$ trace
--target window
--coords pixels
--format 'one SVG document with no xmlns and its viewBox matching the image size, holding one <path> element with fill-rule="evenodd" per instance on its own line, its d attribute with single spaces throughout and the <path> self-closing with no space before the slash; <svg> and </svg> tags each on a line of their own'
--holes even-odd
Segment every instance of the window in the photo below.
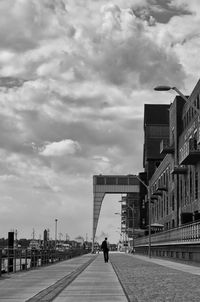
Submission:
<svg viewBox="0 0 200 302">
<path fill-rule="evenodd" d="M 183 122 L 183 127 L 185 130 L 186 126 L 186 119 L 184 115 Z"/>
<path fill-rule="evenodd" d="M 185 179 L 185 205 L 187 202 L 187 179 Z"/>
<path fill-rule="evenodd" d="M 192 114 L 191 110 L 192 108 L 190 106 L 189 111 L 189 122 L 190 122 L 192 118 Z"/>
<path fill-rule="evenodd" d="M 187 111 L 187 126 L 189 123 L 189 111 Z"/>
<path fill-rule="evenodd" d="M 166 202 L 166 213 L 168 216 L 169 210 L 169 202 L 168 197 L 167 195 Z"/>
<path fill-rule="evenodd" d="M 183 181 L 184 180 L 180 179 L 180 200 L 182 204 L 183 198 Z"/>
<path fill-rule="evenodd" d="M 166 172 L 166 187 L 168 187 L 168 183 L 169 179 L 168 170 Z"/>
<path fill-rule="evenodd" d="M 106 177 L 106 185 L 116 185 L 116 177 Z"/>
<path fill-rule="evenodd" d="M 163 175 L 163 184 L 166 185 L 166 170 Z"/>
<path fill-rule="evenodd" d="M 161 217 L 163 217 L 163 201 L 161 199 Z"/>
<path fill-rule="evenodd" d="M 129 176 L 128 180 L 129 178 L 129 185 L 137 185 L 138 183 L 138 179 L 135 177 L 133 177 Z"/>
<path fill-rule="evenodd" d="M 105 184 L 104 179 L 104 177 L 100 176 L 99 175 L 96 179 L 96 184 L 99 185 L 104 185 Z"/>
<path fill-rule="evenodd" d="M 166 197 L 164 195 L 163 204 L 163 210 L 165 216 L 166 208 Z"/>
<path fill-rule="evenodd" d="M 145 209 L 145 200 L 143 198 L 142 203 L 142 208 Z"/>
<path fill-rule="evenodd" d="M 172 194 L 172 211 L 174 211 L 174 210 L 175 206 L 174 208 L 175 203 L 174 192 Z"/>
<path fill-rule="evenodd" d="M 200 99 L 198 94 L 197 97 L 197 108 L 200 109 Z"/>
<path fill-rule="evenodd" d="M 192 176 L 192 172 L 190 169 L 190 195 L 192 198 L 193 187 Z"/>
<path fill-rule="evenodd" d="M 195 199 L 198 199 L 198 171 L 195 171 Z"/>
<path fill-rule="evenodd" d="M 118 177 L 118 185 L 128 185 L 128 178 L 126 177 Z"/>
</svg>

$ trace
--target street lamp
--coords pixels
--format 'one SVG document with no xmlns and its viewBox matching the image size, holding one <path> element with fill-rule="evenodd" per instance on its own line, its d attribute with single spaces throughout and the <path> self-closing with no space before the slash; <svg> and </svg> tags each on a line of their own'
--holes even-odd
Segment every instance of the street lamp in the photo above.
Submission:
<svg viewBox="0 0 200 302">
<path fill-rule="evenodd" d="M 126 205 L 126 207 L 131 209 L 132 213 L 132 217 L 133 221 L 132 220 L 133 226 L 132 238 L 133 242 L 133 254 L 134 252 L 134 246 L 135 248 L 134 241 L 134 235 L 135 237 L 134 230 L 134 224 L 135 226 L 134 219 L 134 204 L 133 202 L 133 207 L 129 205 Z M 121 203 L 124 201 L 122 200 L 118 201 Z M 120 214 L 122 217 L 122 214 L 118 213 L 114 213 L 116 214 Z"/>
<path fill-rule="evenodd" d="M 57 223 L 58 219 L 55 219 L 55 248 L 56 250 L 57 238 Z"/>
<path fill-rule="evenodd" d="M 148 220 L 149 225 L 148 230 L 149 240 L 148 251 L 148 255 L 150 259 L 151 257 L 151 200 L 150 187 L 148 185 L 147 186 L 143 180 L 141 180 L 139 176 L 135 175 L 139 182 L 143 184 L 146 187 L 147 191 L 148 207 L 148 211 L 149 215 Z"/>
<path fill-rule="evenodd" d="M 124 216 L 125 212 L 121 210 L 121 213 L 117 212 L 113 213 L 116 215 L 122 216 L 121 217 L 121 234 L 120 234 L 122 238 L 122 242 L 124 247 L 124 242 L 127 243 L 128 239 L 127 241 L 127 237 L 126 228 L 125 231 L 122 225 L 124 225 L 126 223 L 124 219 Z M 118 201 L 118 202 L 122 203 L 124 201 L 122 200 Z M 125 245 L 125 251 L 126 253 L 126 249 L 127 249 Z"/>
<path fill-rule="evenodd" d="M 133 206 L 127 205 L 126 206 L 126 207 L 131 209 L 132 213 L 132 217 L 133 221 L 132 220 L 133 228 L 132 234 L 133 246 L 133 254 L 135 249 L 134 238 L 135 234 L 134 229 L 135 224 L 134 219 L 134 200 L 133 202 Z"/>
<path fill-rule="evenodd" d="M 116 215 L 119 215 L 121 218 L 121 225 L 122 223 L 122 214 L 118 212 L 113 213 Z M 121 226 L 119 234 L 120 232 L 120 241 L 122 237 L 122 224 Z M 123 240 L 124 242 L 124 237 Z M 118 232 L 118 231 L 117 230 L 117 232 Z"/>
<path fill-rule="evenodd" d="M 185 101 L 188 104 L 200 115 L 200 110 L 194 106 L 194 104 L 190 102 L 188 98 L 176 87 L 172 87 L 163 85 L 161 86 L 157 86 L 153 89 L 156 91 L 166 91 L 173 90 L 177 92 Z"/>
</svg>

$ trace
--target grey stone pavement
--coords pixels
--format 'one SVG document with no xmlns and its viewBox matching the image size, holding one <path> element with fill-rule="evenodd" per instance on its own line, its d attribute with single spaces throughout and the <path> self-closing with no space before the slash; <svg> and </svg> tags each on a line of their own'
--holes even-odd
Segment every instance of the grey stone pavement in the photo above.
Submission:
<svg viewBox="0 0 200 302">
<path fill-rule="evenodd" d="M 89 254 L 74 258 L 64 261 L 56 263 L 52 265 L 42 267 L 27 271 L 15 273 L 4 275 L 0 278 L 0 302 L 6 302 L 45 301 L 51 301 L 52 296 L 54 296 L 57 291 L 63 289 L 73 278 L 76 272 L 80 273 L 81 269 L 86 267 L 94 258 L 95 260 L 95 255 Z M 30 299 L 36 295 L 40 295 L 34 299 Z"/>
<path fill-rule="evenodd" d="M 197 267 L 163 259 L 145 257 L 141 256 L 125 254 L 111 254 L 111 261 L 126 292 L 130 301 L 133 302 L 200 302 L 200 267 Z"/>
<path fill-rule="evenodd" d="M 69 302 L 98 302 L 102 301 L 107 302 L 131 302 L 200 302 L 200 266 L 188 265 L 172 261 L 141 256 L 121 253 L 110 253 L 110 263 L 104 263 L 102 253 L 96 255 L 90 254 L 75 258 L 52 265 L 25 272 L 7 275 L 0 278 L 0 302 L 36 302 L 40 301 Z"/>
<path fill-rule="evenodd" d="M 103 302 L 124 302 L 128 301 L 121 286 L 112 266 L 110 263 L 104 263 L 103 256 L 101 252 L 94 261 L 65 289 L 52 301 L 57 302 Z"/>
</svg>

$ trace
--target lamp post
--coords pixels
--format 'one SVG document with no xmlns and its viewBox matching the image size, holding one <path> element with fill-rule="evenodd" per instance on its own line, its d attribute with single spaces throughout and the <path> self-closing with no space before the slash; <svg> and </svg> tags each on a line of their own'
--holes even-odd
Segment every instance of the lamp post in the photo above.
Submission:
<svg viewBox="0 0 200 302">
<path fill-rule="evenodd" d="M 176 87 L 172 87 L 163 85 L 161 86 L 157 86 L 153 89 L 156 91 L 166 91 L 173 90 L 177 92 L 185 101 L 188 104 L 200 115 L 200 110 L 194 106 L 194 104 L 190 102 L 188 98 Z"/>
<path fill-rule="evenodd" d="M 148 255 L 150 259 L 151 257 L 151 200 L 150 187 L 147 185 L 146 185 L 144 181 L 140 179 L 141 178 L 136 175 L 135 175 L 139 182 L 141 183 L 146 187 L 147 191 L 148 207 L 148 224 L 149 222 L 148 231 L 149 240 L 148 251 Z"/>
<path fill-rule="evenodd" d="M 124 243 L 124 232 L 122 230 L 122 214 L 118 212 L 113 213 L 116 215 L 119 215 L 121 218 L 121 228 L 117 228 L 120 229 L 120 233 L 119 231 L 115 231 L 118 232 L 120 235 L 120 240 L 122 243 L 123 245 Z"/>
<path fill-rule="evenodd" d="M 132 233 L 133 247 L 133 254 L 134 252 L 135 247 L 134 242 L 134 236 L 135 238 L 134 227 L 135 223 L 134 222 L 134 203 L 133 201 L 133 206 L 127 205 L 126 206 L 126 207 L 131 209 L 132 213 L 132 217 L 133 229 Z M 124 201 L 122 200 L 118 201 L 121 203 Z M 114 213 L 116 214 L 120 214 L 122 216 L 120 213 Z"/>
<path fill-rule="evenodd" d="M 120 250 L 120 248 L 122 240 L 122 233 L 116 230 L 116 231 L 120 236 L 118 244 L 118 250 Z"/>
<path fill-rule="evenodd" d="M 120 233 L 120 241 L 122 237 L 122 225 L 120 229 L 119 227 L 120 231 L 121 232 L 117 231 L 116 232 Z M 121 218 L 121 224 L 122 222 L 122 214 L 118 212 L 113 213 L 116 215 L 119 215 Z"/>
<path fill-rule="evenodd" d="M 55 219 L 55 248 L 56 250 L 57 238 L 57 223 L 58 219 Z"/>
<path fill-rule="evenodd" d="M 134 221 L 134 203 L 133 201 L 133 206 L 127 205 L 126 206 L 126 207 L 131 209 L 132 213 L 132 219 L 133 229 L 132 233 L 133 247 L 133 254 L 135 249 L 134 238 L 135 234 L 134 229 L 135 222 Z"/>
</svg>

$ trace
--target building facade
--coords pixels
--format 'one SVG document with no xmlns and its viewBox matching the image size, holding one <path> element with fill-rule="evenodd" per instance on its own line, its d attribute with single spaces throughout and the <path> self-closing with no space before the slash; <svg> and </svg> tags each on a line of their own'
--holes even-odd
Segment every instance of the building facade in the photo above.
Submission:
<svg viewBox="0 0 200 302">
<path fill-rule="evenodd" d="M 147 176 L 147 180 L 149 180 L 160 163 L 163 160 L 164 156 L 160 151 L 160 141 L 163 139 L 169 139 L 169 105 L 159 105 L 145 104 L 144 111 L 144 138 L 143 161 L 143 165 L 145 172 Z"/>
<path fill-rule="evenodd" d="M 151 208 L 151 222 L 163 225 L 163 230 L 168 230 L 185 224 L 194 222 L 200 219 L 200 115 L 191 105 L 199 110 L 200 106 L 200 80 L 195 87 L 187 102 L 182 97 L 177 96 L 169 108 L 169 122 L 168 126 L 169 134 L 168 138 L 164 137 L 160 142 L 160 152 L 164 157 L 149 179 L 149 183 L 152 201 Z M 154 149 L 156 155 L 158 151 L 158 148 L 155 144 Z"/>
</svg>

